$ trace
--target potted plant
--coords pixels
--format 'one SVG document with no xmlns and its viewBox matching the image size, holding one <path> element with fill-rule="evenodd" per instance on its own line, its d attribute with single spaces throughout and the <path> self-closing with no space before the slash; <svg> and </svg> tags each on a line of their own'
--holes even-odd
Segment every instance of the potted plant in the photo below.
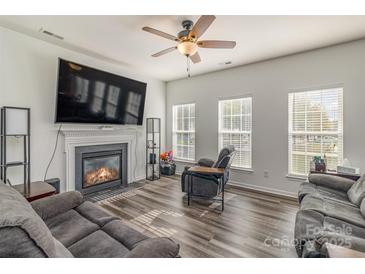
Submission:
<svg viewBox="0 0 365 274">
<path fill-rule="evenodd" d="M 174 175 L 176 170 L 176 165 L 173 160 L 173 152 L 171 151 L 167 151 L 169 152 L 164 152 L 160 154 L 160 171 L 162 175 Z"/>
</svg>

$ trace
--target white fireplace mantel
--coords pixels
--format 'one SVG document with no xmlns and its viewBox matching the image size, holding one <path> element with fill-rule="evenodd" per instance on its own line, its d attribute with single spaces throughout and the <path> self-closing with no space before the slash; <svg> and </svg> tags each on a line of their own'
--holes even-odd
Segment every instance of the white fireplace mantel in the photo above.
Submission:
<svg viewBox="0 0 365 274">
<path fill-rule="evenodd" d="M 134 167 L 136 167 L 136 144 L 137 138 L 136 131 L 132 130 L 102 130 L 98 129 L 92 130 L 77 130 L 72 129 L 68 130 L 62 130 L 64 137 L 64 151 L 66 155 L 66 191 L 75 190 L 75 147 L 97 145 L 114 144 L 127 143 L 128 147 L 127 165 L 128 175 L 128 183 L 135 181 Z"/>
</svg>

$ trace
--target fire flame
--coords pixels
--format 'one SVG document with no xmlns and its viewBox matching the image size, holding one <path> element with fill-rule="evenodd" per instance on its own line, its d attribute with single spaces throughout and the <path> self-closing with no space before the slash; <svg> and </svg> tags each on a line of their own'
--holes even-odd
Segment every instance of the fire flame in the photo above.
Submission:
<svg viewBox="0 0 365 274">
<path fill-rule="evenodd" d="M 109 181 L 111 181 L 119 179 L 119 174 L 117 169 L 113 168 L 111 169 L 107 167 L 103 166 L 95 170 L 90 171 L 85 174 L 84 179 L 84 186 L 86 187 L 94 185 L 103 183 Z"/>
</svg>

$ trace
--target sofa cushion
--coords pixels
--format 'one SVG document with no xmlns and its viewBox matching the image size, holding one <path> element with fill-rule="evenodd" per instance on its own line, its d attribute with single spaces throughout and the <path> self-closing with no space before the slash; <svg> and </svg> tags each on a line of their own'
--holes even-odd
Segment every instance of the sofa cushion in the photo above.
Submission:
<svg viewBox="0 0 365 274">
<path fill-rule="evenodd" d="M 144 240 L 137 245 L 132 251 L 127 254 L 126 258 L 177 258 L 179 251 L 179 245 L 177 244 L 169 238 L 163 237 L 157 238 L 151 238 Z"/>
<path fill-rule="evenodd" d="M 99 206 L 89 201 L 86 201 L 74 209 L 81 215 L 90 221 L 100 226 L 101 227 L 113 220 L 118 220 L 117 216 L 113 216 L 108 213 Z"/>
<path fill-rule="evenodd" d="M 365 228 L 360 227 L 338 219 L 330 217 L 325 217 L 324 220 L 323 224 L 323 228 L 325 231 L 329 231 L 353 237 L 364 238 L 365 240 Z"/>
<path fill-rule="evenodd" d="M 69 250 L 60 242 L 55 238 L 54 239 L 56 251 L 56 257 L 59 258 L 73 258 L 73 256 Z"/>
<path fill-rule="evenodd" d="M 350 179 L 338 176 L 326 174 L 314 173 L 310 173 L 308 177 L 309 182 L 319 186 L 330 188 L 341 191 L 347 192 L 354 183 L 355 181 Z"/>
<path fill-rule="evenodd" d="M 364 197 L 365 199 L 365 175 L 364 175 L 356 181 L 348 191 L 347 193 L 350 201 L 355 204 L 359 206 Z"/>
<path fill-rule="evenodd" d="M 130 250 L 118 241 L 103 231 L 99 230 L 87 236 L 81 240 L 75 243 L 69 247 L 70 252 L 77 258 L 118 258 L 125 257 Z"/>
<path fill-rule="evenodd" d="M 80 215 L 76 210 L 70 210 L 62 214 L 56 216 L 45 221 L 51 232 L 53 236 L 63 244 L 67 248 L 71 245 L 99 229 L 99 226 Z"/>
<path fill-rule="evenodd" d="M 365 228 L 334 218 L 323 215 L 325 214 L 310 210 L 299 210 L 296 216 L 295 229 L 295 241 L 297 252 L 299 257 L 313 256 L 325 256 L 326 252 L 324 248 L 323 249 L 324 243 L 328 242 L 346 247 L 350 247 L 360 251 L 365 251 Z"/>
<path fill-rule="evenodd" d="M 365 228 L 365 220 L 361 214 L 359 208 L 341 203 L 334 200 L 326 199 L 316 196 L 308 195 L 303 198 L 300 207 L 301 210 L 312 210 L 321 213 L 325 216 L 332 217 L 346 222 L 352 224 Z"/>
<path fill-rule="evenodd" d="M 365 252 L 365 239 L 333 232 L 326 232 L 318 239 L 317 240 L 318 244 L 321 246 L 320 253 L 321 253 L 323 257 L 328 257 L 328 254 L 325 243 L 327 242 L 333 244 L 337 245 L 362 252 Z"/>
<path fill-rule="evenodd" d="M 0 258 L 42 258 L 47 257 L 46 255 L 34 242 L 22 228 L 18 227 L 4 227 L 0 229 Z"/>
<path fill-rule="evenodd" d="M 109 223 L 102 228 L 102 230 L 120 242 L 130 250 L 134 248 L 138 243 L 148 238 L 148 237 L 125 224 L 120 220 L 116 220 Z"/>
<path fill-rule="evenodd" d="M 9 232 L 17 232 L 14 235 L 14 244 L 22 242 L 24 249 L 27 244 L 26 251 L 34 252 L 34 256 L 38 256 L 40 253 L 28 245 L 31 242 L 48 257 L 55 257 L 55 246 L 52 235 L 46 225 L 33 209 L 29 203 L 21 194 L 14 189 L 0 182 L 0 228 L 12 228 L 16 227 L 21 229 L 26 233 L 19 233 L 19 230 L 7 230 L 7 237 L 13 237 Z M 32 257 L 32 254 L 23 253 L 24 256 Z M 16 237 L 20 237 L 20 234 L 26 238 L 20 239 Z M 29 242 L 29 238 L 32 240 Z"/>
<path fill-rule="evenodd" d="M 309 195 L 321 197 L 325 199 L 332 199 L 339 202 L 343 203 L 347 205 L 356 206 L 349 201 L 349 200 L 346 192 L 329 188 L 315 185 L 315 184 L 307 182 L 305 182 L 301 184 L 298 192 L 298 198 L 300 203 L 306 195 Z"/>
<path fill-rule="evenodd" d="M 70 191 L 56 195 L 54 195 L 30 202 L 33 208 L 40 217 L 44 220 L 54 217 L 58 215 L 66 212 L 82 204 L 83 200 L 82 195 L 78 192 L 74 191 Z"/>
</svg>

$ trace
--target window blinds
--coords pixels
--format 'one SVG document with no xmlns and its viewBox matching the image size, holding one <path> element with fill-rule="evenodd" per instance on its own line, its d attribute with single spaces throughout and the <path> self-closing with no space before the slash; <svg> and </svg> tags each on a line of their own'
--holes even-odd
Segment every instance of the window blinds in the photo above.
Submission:
<svg viewBox="0 0 365 274">
<path fill-rule="evenodd" d="M 223 100 L 219 101 L 219 150 L 228 145 L 233 145 L 237 151 L 232 166 L 242 168 L 252 168 L 252 99 L 250 96 L 245 98 L 227 100 Z"/>
<path fill-rule="evenodd" d="M 310 162 L 314 156 L 322 156 L 326 155 L 328 169 L 336 169 L 337 165 L 342 163 L 343 157 L 343 88 L 334 88 L 332 89 L 327 89 L 302 92 L 289 93 L 289 102 L 288 106 L 289 126 L 288 135 L 289 147 L 289 174 L 300 175 L 305 175 L 309 172 L 310 166 Z"/>
<path fill-rule="evenodd" d="M 195 104 L 184 104 L 182 105 L 177 105 L 173 106 L 173 148 L 174 158 L 179 159 L 193 161 L 195 160 Z"/>
</svg>

